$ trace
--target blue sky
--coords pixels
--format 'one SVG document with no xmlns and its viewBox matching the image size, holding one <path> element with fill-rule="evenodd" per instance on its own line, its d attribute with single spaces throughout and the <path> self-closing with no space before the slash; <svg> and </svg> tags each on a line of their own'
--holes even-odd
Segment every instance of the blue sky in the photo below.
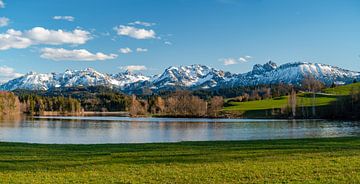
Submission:
<svg viewBox="0 0 360 184">
<path fill-rule="evenodd" d="M 164 68 L 173 65 L 204 64 L 227 71 L 238 73 L 249 71 L 253 65 L 271 60 L 279 64 L 290 62 L 303 61 L 317 62 L 334 65 L 348 69 L 360 71 L 360 1 L 355 0 L 202 0 L 62 0 L 1 0 L 0 8 L 0 82 L 30 71 L 43 72 L 61 72 L 67 69 L 81 69 L 92 67 L 101 72 L 116 73 L 127 68 L 147 74 L 161 73 Z"/>
</svg>

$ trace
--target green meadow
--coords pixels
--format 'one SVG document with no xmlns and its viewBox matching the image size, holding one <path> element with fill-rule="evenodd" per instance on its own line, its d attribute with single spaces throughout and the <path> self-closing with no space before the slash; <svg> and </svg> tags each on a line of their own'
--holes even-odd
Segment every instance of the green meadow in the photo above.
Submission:
<svg viewBox="0 0 360 184">
<path fill-rule="evenodd" d="M 225 107 L 224 108 L 225 111 L 245 111 L 260 110 L 273 109 L 286 107 L 288 103 L 288 96 L 283 96 L 281 97 L 268 99 L 264 100 L 260 100 L 243 102 L 228 102 L 229 106 Z M 338 98 L 336 97 L 338 96 L 329 94 L 330 95 L 324 94 L 317 94 L 315 100 L 315 105 L 318 106 L 324 106 L 328 105 L 332 102 L 333 102 Z M 312 94 L 306 93 L 301 93 L 297 95 L 297 106 L 301 106 L 308 107 L 312 106 L 313 100 Z"/>
<path fill-rule="evenodd" d="M 51 145 L 12 143 L 0 143 L 0 183 L 360 183 L 360 137 L 351 137 L 349 138 L 331 138 L 309 139 L 251 141 L 201 142 L 164 143 L 154 144 L 116 144 L 94 145 Z"/>
<path fill-rule="evenodd" d="M 266 110 L 279 109 L 286 107 L 288 104 L 288 96 L 284 96 L 280 97 L 268 99 L 252 101 L 240 102 L 228 102 L 227 105 L 223 109 L 223 111 L 228 112 L 241 112 L 249 114 L 253 114 L 258 115 L 262 111 Z M 316 107 L 326 106 L 336 101 L 339 97 L 350 94 L 352 90 L 360 90 L 360 83 L 355 83 L 353 84 L 345 85 L 332 88 L 327 88 L 323 90 L 323 93 L 316 94 L 315 103 L 314 103 Z M 313 97 L 311 93 L 301 92 L 297 94 L 297 107 L 311 107 L 313 104 Z M 246 113 L 248 112 L 254 112 L 252 113 Z M 230 99 L 226 99 L 229 101 Z"/>
<path fill-rule="evenodd" d="M 352 90 L 359 90 L 360 88 L 360 82 L 351 84 L 348 85 L 340 86 L 333 88 L 328 88 L 324 90 L 325 93 L 339 95 L 349 95 Z"/>
</svg>

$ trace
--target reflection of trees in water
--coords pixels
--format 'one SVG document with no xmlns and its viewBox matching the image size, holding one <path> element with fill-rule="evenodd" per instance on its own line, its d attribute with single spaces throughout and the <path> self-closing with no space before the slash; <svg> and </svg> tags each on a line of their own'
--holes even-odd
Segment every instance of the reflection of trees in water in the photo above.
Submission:
<svg viewBox="0 0 360 184">
<path fill-rule="evenodd" d="M 71 137 L 75 142 L 86 139 L 93 140 L 101 139 L 105 140 L 124 142 L 138 141 L 143 142 L 149 142 L 154 141 L 161 142 L 189 140 L 191 141 L 202 140 L 229 140 L 290 138 L 320 137 L 333 136 L 360 135 L 360 124 L 355 122 L 328 121 L 324 120 L 281 120 L 277 121 L 271 120 L 267 121 L 251 120 L 216 120 L 188 119 L 193 122 L 187 122 L 183 119 L 147 119 L 124 120 L 100 120 L 58 119 L 54 118 L 44 119 L 14 117 L 11 119 L 0 121 L 0 127 L 25 128 L 33 128 L 31 131 L 43 133 L 43 137 L 54 135 L 55 136 L 67 138 Z M 35 128 L 43 128 L 38 130 Z"/>
<path fill-rule="evenodd" d="M 24 118 L 21 114 L 16 114 L 12 115 L 0 116 L 0 127 L 4 126 L 11 127 L 19 127 L 21 123 Z"/>
</svg>

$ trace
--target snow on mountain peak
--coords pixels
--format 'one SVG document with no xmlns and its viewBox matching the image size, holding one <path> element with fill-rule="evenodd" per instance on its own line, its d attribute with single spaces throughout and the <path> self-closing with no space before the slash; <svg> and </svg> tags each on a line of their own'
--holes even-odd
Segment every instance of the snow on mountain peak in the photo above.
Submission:
<svg viewBox="0 0 360 184">
<path fill-rule="evenodd" d="M 126 92 L 147 88 L 155 90 L 180 88 L 197 89 L 204 89 L 216 87 L 225 87 L 248 86 L 262 84 L 273 84 L 277 83 L 300 84 L 305 77 L 310 75 L 323 82 L 328 85 L 336 82 L 340 82 L 345 84 L 350 83 L 355 79 L 360 80 L 360 73 L 343 69 L 329 65 L 316 63 L 303 62 L 289 63 L 278 66 L 275 62 L 270 61 L 264 64 L 258 64 L 254 65 L 253 70 L 243 74 L 234 74 L 206 66 L 198 64 L 183 66 L 173 66 L 166 68 L 162 74 L 156 75 L 151 77 L 128 71 L 116 74 L 109 74 L 101 73 L 92 68 L 87 68 L 83 70 L 67 70 L 62 73 L 57 73 L 39 74 L 34 72 L 30 72 L 23 76 L 0 85 L 0 89 L 5 90 L 25 89 L 32 90 L 47 90 L 52 88 L 63 87 L 92 86 L 105 86 L 118 88 Z"/>
<path fill-rule="evenodd" d="M 195 65 L 181 66 L 178 67 L 172 66 L 166 69 L 163 74 L 153 81 L 154 86 L 160 87 L 165 86 L 177 86 L 192 87 L 196 86 L 209 87 L 215 87 L 219 79 L 224 77 L 224 72 L 215 69 L 207 66 L 198 64 L 193 64 Z"/>
</svg>

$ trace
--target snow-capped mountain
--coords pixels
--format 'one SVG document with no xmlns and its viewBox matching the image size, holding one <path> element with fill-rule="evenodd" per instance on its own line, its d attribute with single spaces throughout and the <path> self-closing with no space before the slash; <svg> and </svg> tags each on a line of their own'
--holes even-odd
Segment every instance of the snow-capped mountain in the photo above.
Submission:
<svg viewBox="0 0 360 184">
<path fill-rule="evenodd" d="M 153 91 L 161 90 L 184 89 L 201 89 L 227 87 L 248 86 L 262 84 L 270 84 L 283 83 L 296 85 L 301 83 L 304 78 L 310 75 L 328 85 L 334 83 L 350 83 L 355 79 L 360 80 L 360 73 L 343 69 L 337 67 L 324 64 L 301 62 L 284 64 L 279 66 L 275 63 L 271 61 L 262 65 L 258 64 L 253 67 L 252 71 L 241 74 L 234 74 L 202 65 L 194 65 L 174 67 L 174 66 L 167 68 L 162 74 L 153 76 L 146 76 L 127 71 L 122 73 L 114 74 L 106 74 L 98 72 L 91 68 L 83 70 L 67 70 L 62 73 L 56 73 L 40 74 L 31 72 L 23 76 L 0 85 L 0 90 L 13 90 L 17 89 L 38 90 L 46 90 L 54 88 L 85 86 L 105 86 L 119 89 L 125 92 L 131 93 L 135 91 L 140 91 L 144 89 L 150 89 Z"/>
<path fill-rule="evenodd" d="M 126 85 L 126 84 L 133 83 L 145 80 L 149 80 L 149 78 L 145 76 L 137 74 L 132 74 L 128 72 L 112 75 L 105 74 L 98 72 L 92 68 L 88 68 L 84 70 L 67 70 L 63 73 L 58 73 L 40 74 L 31 72 L 23 76 L 16 79 L 10 81 L 0 86 L 0 89 L 7 90 L 23 89 L 32 90 L 47 90 L 53 88 L 67 87 L 90 86 L 101 86 L 116 87 L 120 88 Z"/>
<path fill-rule="evenodd" d="M 217 86 L 218 82 L 230 80 L 232 76 L 229 72 L 226 73 L 223 71 L 208 67 L 208 66 L 201 65 L 195 64 L 197 65 L 193 65 L 176 67 L 173 66 L 166 69 L 159 77 L 155 78 L 152 82 L 153 88 L 159 88 L 169 86 L 176 86 L 192 88 L 193 87 L 209 88 Z"/>
<path fill-rule="evenodd" d="M 236 86 L 249 86 L 263 84 L 274 84 L 281 83 L 297 85 L 301 84 L 305 77 L 311 76 L 327 85 L 331 85 L 333 83 L 342 83 L 347 84 L 353 82 L 354 79 L 360 79 L 360 72 L 356 72 L 343 69 L 333 66 L 324 64 L 303 62 L 289 63 L 278 66 L 270 61 L 263 65 L 254 65 L 253 70 L 247 73 L 238 75 L 228 82 L 225 83 L 225 85 Z"/>
</svg>

